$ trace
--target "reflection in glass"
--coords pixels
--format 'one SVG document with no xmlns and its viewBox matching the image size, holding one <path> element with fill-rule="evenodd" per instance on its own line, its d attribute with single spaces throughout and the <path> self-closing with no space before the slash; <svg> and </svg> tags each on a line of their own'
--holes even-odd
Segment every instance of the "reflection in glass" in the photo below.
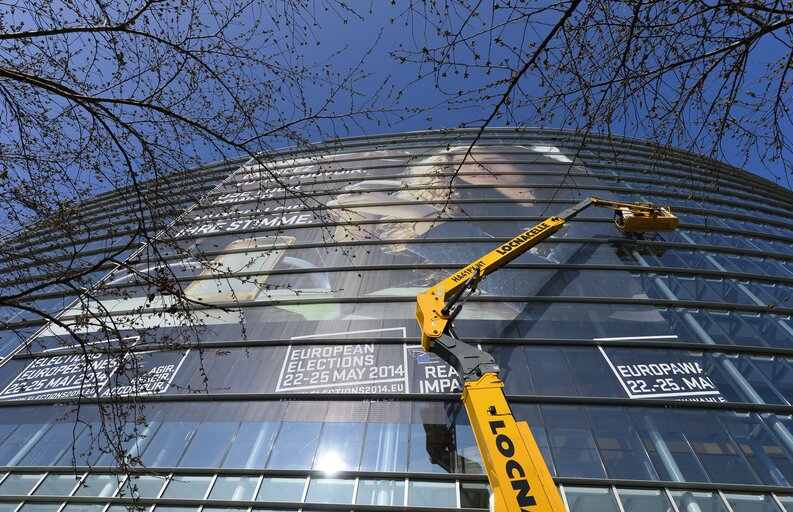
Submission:
<svg viewBox="0 0 793 512">
<path fill-rule="evenodd" d="M 307 478 L 269 477 L 265 477 L 263 481 L 256 500 L 258 501 L 279 502 L 301 502 L 306 484 Z"/>
<path fill-rule="evenodd" d="M 467 422 L 463 423 L 458 420 L 455 426 L 455 442 L 456 464 L 456 471 L 468 474 L 484 474 L 484 465 L 482 461 L 478 446 L 476 442 L 472 428 Z"/>
<path fill-rule="evenodd" d="M 218 476 L 209 495 L 209 499 L 226 500 L 251 500 L 259 478 L 252 476 Z"/>
<path fill-rule="evenodd" d="M 360 470 L 365 471 L 398 472 L 404 472 L 407 468 L 408 425 L 401 423 L 368 423 L 365 436 L 362 460 Z"/>
<path fill-rule="evenodd" d="M 10 473 L 0 485 L 0 495 L 27 495 L 39 481 L 43 475 L 39 473 L 32 474 L 24 473 Z"/>
<path fill-rule="evenodd" d="M 119 443 L 124 452 L 128 454 L 132 457 L 139 455 L 146 447 L 151 440 L 159 425 L 159 421 L 151 421 L 142 426 L 132 421 L 128 421 L 124 425 L 123 431 L 117 432 L 121 438 Z M 101 454 L 95 465 L 100 466 L 115 466 L 117 463 L 114 450 L 109 450 Z"/>
<path fill-rule="evenodd" d="M 194 435 L 190 444 L 179 462 L 179 466 L 200 468 L 205 467 L 218 467 L 225 454 L 229 443 L 238 425 L 238 422 L 226 422 L 204 421 Z"/>
<path fill-rule="evenodd" d="M 34 445 L 36 439 L 42 435 L 49 428 L 49 424 L 30 423 L 22 426 L 2 440 L 2 444 L 0 444 L 0 465 L 8 466 L 16 464 L 24 453 Z"/>
<path fill-rule="evenodd" d="M 728 510 L 717 493 L 711 492 L 697 492 L 689 491 L 671 490 L 670 493 L 678 509 L 682 512 L 728 512 Z"/>
<path fill-rule="evenodd" d="M 85 496 L 108 497 L 112 496 L 118 487 L 120 478 L 116 475 L 104 474 L 90 474 L 82 481 L 74 494 L 76 496 Z"/>
<path fill-rule="evenodd" d="M 784 508 L 786 512 L 793 512 L 793 496 L 777 495 L 777 498 Z"/>
<path fill-rule="evenodd" d="M 61 503 L 24 503 L 18 512 L 52 512 L 56 510 L 60 507 Z"/>
<path fill-rule="evenodd" d="M 17 461 L 14 465 L 36 466 L 49 466 L 53 464 L 70 448 L 72 440 L 75 438 L 75 425 L 68 422 L 64 423 L 55 423 L 45 434 L 38 438 L 21 459 Z M 77 432 L 81 431 L 78 425 Z"/>
<path fill-rule="evenodd" d="M 645 416 L 644 425 L 648 430 L 640 432 L 654 466 L 664 480 L 676 480 L 682 478 L 688 482 L 705 482 L 709 481 L 697 459 L 693 454 L 690 446 L 684 436 L 678 432 L 671 432 L 667 430 L 658 430 L 655 420 L 659 420 L 663 418 Z M 668 455 L 674 463 L 673 467 L 669 464 Z M 664 426 L 665 429 L 676 428 L 673 426 Z"/>
<path fill-rule="evenodd" d="M 464 508 L 479 508 L 488 509 L 491 492 L 489 485 L 484 483 L 472 482 L 460 482 L 460 506 Z"/>
<path fill-rule="evenodd" d="M 727 483 L 760 483 L 735 444 L 726 433 L 720 422 L 714 420 L 714 414 L 701 411 L 675 411 L 679 424 L 684 427 L 685 435 L 694 451 L 714 482 Z"/>
<path fill-rule="evenodd" d="M 309 483 L 308 492 L 306 498 L 306 502 L 317 503 L 352 503 L 355 480 L 349 479 L 312 478 Z"/>
<path fill-rule="evenodd" d="M 223 463 L 223 468 L 263 468 L 279 426 L 281 422 L 243 422 L 236 434 L 228 453 Z"/>
<path fill-rule="evenodd" d="M 72 474 L 49 474 L 39 486 L 35 489 L 34 495 L 69 495 L 76 485 L 79 478 Z"/>
<path fill-rule="evenodd" d="M 212 476 L 184 475 L 175 475 L 169 482 L 167 487 L 162 495 L 163 498 L 183 498 L 199 499 L 204 497 L 212 480 Z"/>
<path fill-rule="evenodd" d="M 361 443 L 364 433 L 364 423 L 325 423 L 314 462 L 313 467 L 329 475 L 346 470 L 354 470 L 358 468 L 361 450 Z"/>
<path fill-rule="evenodd" d="M 731 494 L 725 493 L 724 495 L 730 506 L 734 512 L 780 512 L 779 508 L 768 494 Z"/>
<path fill-rule="evenodd" d="M 103 504 L 98 504 L 76 503 L 69 503 L 59 512 L 103 512 L 105 505 Z"/>
<path fill-rule="evenodd" d="M 103 445 L 105 440 L 101 434 L 102 428 L 101 422 L 92 422 L 83 429 L 79 435 L 74 436 L 74 442 L 63 453 L 60 458 L 55 464 L 61 466 L 93 466 L 97 465 L 97 461 L 103 454 Z"/>
<path fill-rule="evenodd" d="M 755 414 L 736 412 L 720 412 L 719 417 L 731 435 L 754 470 L 766 484 L 784 486 L 790 486 L 793 481 L 793 463 L 785 451 L 781 449 L 777 440 Z"/>
<path fill-rule="evenodd" d="M 319 437 L 321 422 L 284 422 L 274 445 L 271 456 L 267 464 L 267 469 L 310 469 Z"/>
<path fill-rule="evenodd" d="M 574 477 L 606 478 L 605 472 L 591 433 L 588 429 L 564 428 L 549 428 L 549 436 L 555 457 L 557 469 L 560 475 Z"/>
<path fill-rule="evenodd" d="M 594 408 L 589 411 L 593 423 L 595 440 L 609 476 L 618 479 L 649 480 L 659 479 L 657 475 L 641 440 L 630 424 L 626 425 L 625 420 L 628 411 L 622 408 L 607 408 Z"/>
<path fill-rule="evenodd" d="M 624 512 L 671 512 L 671 506 L 666 496 L 665 492 L 659 489 L 636 489 L 618 488 L 617 493 L 622 504 Z"/>
<path fill-rule="evenodd" d="M 447 507 L 452 508 L 457 506 L 456 490 L 456 486 L 454 482 L 440 482 L 420 481 L 410 480 L 408 484 L 408 505 L 413 506 L 440 507 Z"/>
<path fill-rule="evenodd" d="M 149 467 L 171 467 L 175 466 L 180 457 L 185 446 L 198 425 L 198 422 L 172 421 L 165 421 L 156 433 L 143 452 L 141 459 L 144 466 Z"/>
<path fill-rule="evenodd" d="M 166 479 L 162 477 L 151 475 L 133 475 L 128 478 L 120 488 L 119 492 L 119 496 L 125 497 L 146 498 L 152 498 L 157 497 L 164 484 Z"/>
<path fill-rule="evenodd" d="M 395 506 L 404 504 L 405 483 L 404 480 L 374 480 L 360 479 L 356 499 L 356 504 L 369 505 L 382 505 Z"/>
<path fill-rule="evenodd" d="M 572 512 L 619 512 L 617 504 L 609 489 L 605 488 L 564 486 L 564 493 L 566 497 L 569 511 Z"/>
</svg>

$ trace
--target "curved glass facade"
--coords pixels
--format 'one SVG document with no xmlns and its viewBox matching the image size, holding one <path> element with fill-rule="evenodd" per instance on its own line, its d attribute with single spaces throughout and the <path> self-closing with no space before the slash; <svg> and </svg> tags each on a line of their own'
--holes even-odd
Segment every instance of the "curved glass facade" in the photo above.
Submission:
<svg viewBox="0 0 793 512">
<path fill-rule="evenodd" d="M 457 334 L 495 356 L 516 418 L 528 421 L 570 511 L 793 512 L 793 248 L 792 193 L 738 169 L 683 152 L 626 140 L 563 132 L 488 130 L 471 148 L 476 131 L 428 132 L 345 140 L 304 152 L 284 152 L 263 162 L 233 162 L 194 171 L 163 200 L 183 204 L 179 186 L 206 197 L 180 215 L 148 245 L 114 258 L 125 261 L 87 295 L 61 285 L 31 296 L 30 303 L 59 315 L 51 323 L 13 311 L 4 312 L 0 399 L 0 510 L 116 511 L 134 505 L 155 511 L 280 510 L 487 509 L 488 487 L 472 432 L 459 401 L 460 381 L 452 368 L 420 349 L 414 313 L 416 294 L 515 235 L 587 197 L 669 205 L 682 223 L 676 232 L 626 236 L 615 227 L 610 211 L 591 207 L 547 241 L 483 280 L 455 323 Z M 85 205 L 98 219 L 77 252 L 85 266 L 125 247 L 124 210 L 112 210 L 115 195 Z M 48 264 L 64 264 L 63 244 L 40 229 L 18 244 Z M 5 262 L 4 290 L 19 286 L 14 262 Z M 112 268 L 109 260 L 93 270 L 97 281 Z M 34 269 L 24 282 L 37 282 Z"/>
</svg>

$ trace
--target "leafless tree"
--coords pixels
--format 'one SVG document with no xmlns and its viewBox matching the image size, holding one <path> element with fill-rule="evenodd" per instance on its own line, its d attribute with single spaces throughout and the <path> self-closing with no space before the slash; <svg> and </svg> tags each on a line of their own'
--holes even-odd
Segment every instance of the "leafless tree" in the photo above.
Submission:
<svg viewBox="0 0 793 512">
<path fill-rule="evenodd" d="M 792 126 L 790 109 L 793 78 L 793 11 L 787 2 L 691 1 L 581 2 L 577 0 L 550 2 L 496 1 L 491 3 L 465 0 L 441 3 L 433 2 L 412 3 L 395 18 L 412 28 L 415 36 L 392 54 L 406 66 L 419 65 L 419 84 L 431 82 L 445 96 L 448 107 L 463 112 L 460 118 L 465 126 L 483 128 L 495 123 L 522 126 L 562 127 L 633 136 L 673 145 L 740 164 L 760 160 L 782 185 L 791 188 Z"/>
<path fill-rule="evenodd" d="M 120 332 L 134 326 L 134 315 L 162 297 L 171 297 L 168 314 L 181 315 L 189 329 L 201 329 L 201 320 L 193 311 L 202 305 L 186 296 L 166 264 L 159 266 L 167 243 L 153 243 L 168 225 L 208 191 L 205 179 L 193 179 L 187 170 L 205 162 L 233 157 L 260 160 L 267 175 L 267 154 L 273 147 L 308 146 L 309 141 L 335 137 L 363 122 L 388 120 L 388 113 L 376 105 L 386 86 L 373 89 L 358 84 L 367 77 L 359 65 L 334 68 L 338 50 L 311 53 L 317 61 L 308 60 L 302 49 L 319 44 L 315 31 L 317 12 L 340 18 L 357 15 L 342 2 L 261 2 L 245 0 L 227 2 L 148 0 L 117 3 L 28 0 L 4 2 L 0 10 L 0 254 L 4 269 L 0 282 L 0 327 L 18 336 L 7 343 L 19 343 L 45 322 L 61 331 L 71 352 L 82 357 L 86 376 L 81 398 L 96 398 L 107 379 L 92 361 L 98 350 L 132 387 L 145 385 L 132 346 L 141 340 Z M 100 402 L 101 424 L 96 427 L 94 448 L 112 454 L 121 469 L 139 464 L 124 449 L 145 420 L 133 394 L 126 393 L 122 400 Z M 108 315 L 107 299 L 124 299 L 126 290 L 97 287 L 97 279 L 113 267 L 132 274 L 141 261 L 162 271 L 135 275 L 137 285 L 148 287 L 148 301 L 120 318 Z M 63 295 L 79 298 L 71 312 L 83 310 L 75 319 L 64 323 L 57 313 L 69 303 L 51 304 Z M 91 344 L 81 328 L 90 323 L 102 324 L 97 332 L 110 342 L 101 350 Z M 163 348 L 183 348 L 186 336 L 155 340 Z M 351 59 L 365 59 L 369 51 L 357 45 Z M 124 211 L 121 215 L 102 218 L 101 211 Z M 270 174 L 287 191 L 293 186 Z M 191 251 L 199 266 L 210 264 Z M 25 349 L 34 353 L 44 347 L 30 346 Z M 131 261 L 127 256 L 143 245 Z"/>
</svg>

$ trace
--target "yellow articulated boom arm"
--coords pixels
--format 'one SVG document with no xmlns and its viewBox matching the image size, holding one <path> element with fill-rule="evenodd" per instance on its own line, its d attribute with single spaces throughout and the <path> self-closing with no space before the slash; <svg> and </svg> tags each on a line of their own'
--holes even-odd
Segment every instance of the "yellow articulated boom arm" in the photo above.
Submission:
<svg viewBox="0 0 793 512">
<path fill-rule="evenodd" d="M 464 383 L 462 399 L 471 423 L 493 493 L 491 509 L 497 512 L 564 512 L 564 505 L 537 445 L 526 423 L 515 421 L 503 392 L 503 382 L 498 378 L 499 367 L 488 353 L 461 341 L 456 335 L 452 323 L 481 280 L 561 229 L 566 222 L 591 205 L 614 209 L 616 225 L 626 232 L 673 231 L 679 222 L 668 208 L 642 204 L 632 204 L 589 198 L 555 216 L 545 220 L 454 273 L 439 283 L 417 296 L 416 316 L 422 333 L 421 340 L 423 349 L 435 353 L 456 369 Z"/>
</svg>

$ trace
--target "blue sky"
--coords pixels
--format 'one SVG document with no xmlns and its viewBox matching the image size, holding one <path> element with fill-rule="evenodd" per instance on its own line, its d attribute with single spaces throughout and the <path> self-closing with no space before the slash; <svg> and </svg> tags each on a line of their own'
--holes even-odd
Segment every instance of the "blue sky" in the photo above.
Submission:
<svg viewBox="0 0 793 512">
<path fill-rule="evenodd" d="M 401 63 L 391 54 L 395 51 L 417 49 L 439 43 L 440 39 L 419 17 L 406 15 L 406 4 L 372 3 L 368 5 L 357 4 L 359 17 L 345 12 L 316 10 L 318 26 L 313 30 L 320 44 L 306 45 L 301 58 L 306 62 L 327 60 L 339 73 L 354 68 L 364 59 L 364 63 L 357 71 L 362 78 L 356 83 L 357 97 L 345 96 L 345 101 L 354 108 L 364 106 L 368 98 L 376 95 L 379 100 L 387 99 L 383 106 L 394 109 L 394 113 L 377 117 L 373 120 L 360 120 L 340 132 L 340 136 L 458 127 L 462 124 L 471 127 L 479 127 L 492 108 L 489 102 L 468 101 L 463 104 L 455 104 L 455 88 L 470 90 L 487 84 L 494 76 L 473 72 L 466 78 L 449 74 L 440 78 L 428 72 L 428 67 L 409 62 Z M 781 162 L 768 162 L 759 151 L 742 152 L 726 137 L 714 156 L 720 160 L 746 169 L 790 189 L 790 169 L 785 169 Z M 765 66 L 789 43 L 770 41 L 751 55 L 757 62 L 750 62 L 743 86 L 748 90 L 761 88 Z M 541 40 L 550 28 L 536 22 L 529 27 L 516 25 L 508 27 L 501 35 L 502 39 L 521 42 L 526 45 Z M 611 123 L 612 133 L 644 138 L 641 125 L 627 128 L 619 123 Z M 708 148 L 710 136 L 705 129 L 697 145 L 673 144 L 687 150 L 703 154 Z M 512 125 L 526 122 L 519 109 L 512 118 L 496 118 L 489 126 L 503 126 L 508 122 Z M 522 80 L 519 94 L 529 97 L 537 78 L 527 77 Z M 790 122 L 782 125 L 784 138 L 793 138 Z M 507 87 L 503 85 L 487 89 L 486 93 L 498 93 Z M 513 58 L 511 64 L 516 67 L 520 61 Z M 553 122 L 544 126 L 559 127 Z"/>
</svg>

